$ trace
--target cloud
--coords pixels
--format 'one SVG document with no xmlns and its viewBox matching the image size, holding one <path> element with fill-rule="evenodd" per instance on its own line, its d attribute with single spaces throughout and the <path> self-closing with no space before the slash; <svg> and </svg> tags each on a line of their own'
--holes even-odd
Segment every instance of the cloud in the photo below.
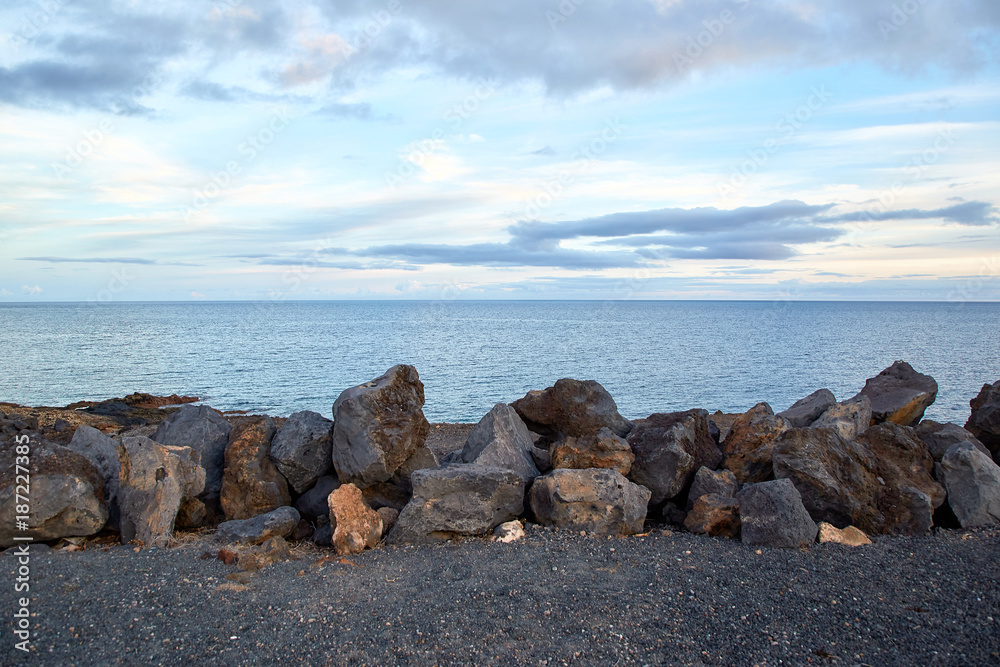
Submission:
<svg viewBox="0 0 1000 667">
<path fill-rule="evenodd" d="M 457 266 L 509 267 L 514 266 L 559 267 L 573 270 L 635 267 L 645 263 L 633 252 L 598 252 L 574 250 L 557 247 L 549 249 L 526 248 L 515 242 L 503 243 L 484 243 L 468 245 L 403 244 L 371 247 L 359 250 L 355 254 L 362 256 L 392 258 L 422 265 L 431 264 L 447 264 Z"/>
<path fill-rule="evenodd" d="M 547 145 L 542 148 L 532 151 L 528 152 L 527 155 L 546 156 L 554 156 L 558 153 L 552 146 Z"/>
<path fill-rule="evenodd" d="M 22 285 L 22 292 L 28 296 L 32 296 L 41 294 L 44 290 L 40 286 L 36 286 Z"/>
<path fill-rule="evenodd" d="M 930 210 L 910 209 L 891 211 L 864 211 L 845 214 L 824 220 L 830 222 L 855 222 L 939 219 L 964 225 L 979 226 L 1000 223 L 1000 211 L 992 204 L 986 202 L 970 201 L 948 207 Z"/>
<path fill-rule="evenodd" d="M 375 113 L 371 104 L 367 103 L 332 103 L 324 106 L 317 111 L 318 114 L 338 118 L 375 122 L 399 123 L 402 120 L 397 116 L 391 114 L 379 115 Z"/>
<path fill-rule="evenodd" d="M 52 263 L 103 263 L 154 265 L 158 263 L 154 260 L 135 258 L 80 258 L 58 257 L 23 257 L 18 259 L 24 261 L 34 261 Z"/>
</svg>

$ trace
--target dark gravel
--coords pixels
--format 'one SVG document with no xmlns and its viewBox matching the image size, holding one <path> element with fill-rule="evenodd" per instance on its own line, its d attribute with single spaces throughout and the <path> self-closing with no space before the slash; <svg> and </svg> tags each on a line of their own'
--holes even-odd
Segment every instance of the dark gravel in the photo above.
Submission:
<svg viewBox="0 0 1000 667">
<path fill-rule="evenodd" d="M 804 665 L 1000 665 L 1000 531 L 939 531 L 925 538 L 879 538 L 874 546 L 856 549 L 827 544 L 800 551 L 751 550 L 734 541 L 681 534 L 610 538 L 532 528 L 524 541 L 508 545 L 478 539 L 429 547 L 389 547 L 317 566 L 320 550 L 249 576 L 216 560 L 200 560 L 205 545 L 135 551 L 131 547 L 37 554 L 32 561 L 33 654 L 26 657 L 11 646 L 14 559 L 7 553 L 0 560 L 7 582 L 0 663 L 59 665 L 262 665 L 279 663 L 345 665 Z"/>
</svg>

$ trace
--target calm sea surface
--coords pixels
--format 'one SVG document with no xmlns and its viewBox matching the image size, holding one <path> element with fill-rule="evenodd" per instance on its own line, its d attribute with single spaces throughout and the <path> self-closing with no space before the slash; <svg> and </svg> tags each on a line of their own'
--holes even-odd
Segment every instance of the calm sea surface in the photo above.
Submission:
<svg viewBox="0 0 1000 667">
<path fill-rule="evenodd" d="M 1000 304 L 754 302 L 441 302 L 148 303 L 0 305 L 0 399 L 30 405 L 64 405 L 77 400 L 107 398 L 135 392 L 198 395 L 215 408 L 260 411 L 283 416 L 307 408 L 329 417 L 333 401 L 343 389 L 374 378 L 396 363 L 415 364 L 426 387 L 425 413 L 431 421 L 476 421 L 497 402 L 509 402 L 564 377 L 598 380 L 611 392 L 626 418 L 696 407 L 738 413 L 765 399 L 777 412 L 818 388 L 828 387 L 840 400 L 855 395 L 867 379 L 900 358 L 939 381 L 940 393 L 926 417 L 965 424 L 970 400 L 984 383 L 1000 379 Z"/>
</svg>

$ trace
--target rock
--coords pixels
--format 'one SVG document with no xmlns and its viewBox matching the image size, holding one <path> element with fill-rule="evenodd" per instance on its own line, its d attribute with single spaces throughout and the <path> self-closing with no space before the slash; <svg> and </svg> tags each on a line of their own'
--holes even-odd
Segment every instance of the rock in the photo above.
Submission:
<svg viewBox="0 0 1000 667">
<path fill-rule="evenodd" d="M 470 434 L 462 450 L 461 459 L 464 463 L 498 467 L 515 471 L 528 485 L 539 473 L 532 456 L 533 439 L 524 423 L 512 407 L 501 402 L 482 418 Z"/>
<path fill-rule="evenodd" d="M 202 526 L 205 521 L 207 514 L 206 504 L 198 498 L 189 497 L 182 500 L 174 523 L 175 530 L 193 530 Z"/>
<path fill-rule="evenodd" d="M 855 547 L 873 544 L 864 532 L 853 526 L 848 526 L 843 529 L 838 528 L 829 523 L 822 522 L 819 524 L 818 541 L 821 543 L 832 543 Z"/>
<path fill-rule="evenodd" d="M 381 507 L 376 511 L 382 520 L 382 536 L 384 537 L 390 532 L 397 522 L 400 512 L 394 508 L 388 507 Z"/>
<path fill-rule="evenodd" d="M 332 545 L 333 528 L 328 522 L 316 529 L 312 537 L 313 542 L 318 546 L 324 546 L 328 547 Z"/>
<path fill-rule="evenodd" d="M 740 487 L 733 473 L 727 470 L 714 471 L 703 466 L 697 470 L 691 485 L 688 496 L 687 509 L 691 509 L 697 499 L 704 495 L 714 494 L 727 498 L 735 498 Z"/>
<path fill-rule="evenodd" d="M 869 531 L 878 531 L 884 521 L 877 508 L 877 498 L 881 491 L 875 458 L 867 447 L 843 438 L 833 428 L 812 428 L 790 429 L 780 437 L 773 451 L 774 475 L 779 479 L 789 479 L 800 494 L 802 502 L 815 522 L 827 522 L 842 527 L 853 524 Z"/>
<path fill-rule="evenodd" d="M 184 405 L 161 422 L 151 438 L 162 445 L 189 447 L 201 454 L 201 466 L 206 470 L 206 484 L 203 498 L 211 504 L 219 499 L 225 462 L 225 452 L 232 427 L 218 412 L 205 405 L 194 406 Z"/>
<path fill-rule="evenodd" d="M 221 506 L 227 520 L 247 519 L 292 504 L 286 481 L 269 458 L 270 443 L 276 431 L 271 417 L 252 417 L 240 423 L 231 430 L 225 453 L 225 465 L 220 498 Z"/>
<path fill-rule="evenodd" d="M 319 478 L 313 487 L 307 491 L 296 501 L 295 506 L 302 516 L 312 520 L 321 517 L 326 517 L 329 513 L 329 507 L 327 501 L 328 496 L 340 485 L 339 478 L 327 475 Z"/>
<path fill-rule="evenodd" d="M 970 401 L 971 415 L 965 426 L 992 454 L 995 461 L 1000 462 L 1000 380 L 991 385 L 985 383 L 977 396 Z"/>
<path fill-rule="evenodd" d="M 520 521 L 509 521 L 500 525 L 494 530 L 494 534 L 498 542 L 505 543 L 510 543 L 522 539 L 525 535 L 524 528 Z"/>
<path fill-rule="evenodd" d="M 515 518 L 523 512 L 525 485 L 523 479 L 512 471 L 500 468 L 468 464 L 457 464 L 434 470 L 420 470 L 412 474 L 413 498 L 400 514 L 396 526 L 387 538 L 392 543 L 425 543 L 449 539 L 456 535 L 484 535 L 500 524 Z"/>
<path fill-rule="evenodd" d="M 687 513 L 684 509 L 673 502 L 666 502 L 661 511 L 661 515 L 665 523 L 678 527 L 682 527 L 686 521 Z"/>
<path fill-rule="evenodd" d="M 953 445 L 963 442 L 968 442 L 988 456 L 992 457 L 990 451 L 969 431 L 953 423 L 940 423 L 930 420 L 923 420 L 916 428 L 916 435 L 926 446 L 932 457 L 936 462 L 940 462 L 945 454 Z"/>
<path fill-rule="evenodd" d="M 619 436 L 626 437 L 633 425 L 619 414 L 616 403 L 608 392 L 596 380 L 582 381 L 570 379 L 561 379 L 548 389 L 531 391 L 524 397 L 510 404 L 531 431 L 548 436 L 554 440 L 561 436 L 579 436 L 596 434 L 601 428 L 606 427 Z"/>
<path fill-rule="evenodd" d="M 632 482 L 616 471 L 607 469 L 555 469 L 549 474 L 536 479 L 530 490 L 530 505 L 537 522 L 544 525 L 603 534 L 629 535 L 642 532 L 650 496 L 649 489 Z"/>
<path fill-rule="evenodd" d="M 121 445 L 97 429 L 86 425 L 80 425 L 76 430 L 67 448 L 87 458 L 102 476 L 104 482 L 105 500 L 109 514 L 108 526 L 114 530 L 120 530 L 120 511 L 118 502 L 119 476 L 125 452 Z"/>
<path fill-rule="evenodd" d="M 287 538 L 295 530 L 300 520 L 300 515 L 293 507 L 283 506 L 267 513 L 255 516 L 247 519 L 227 521 L 219 524 L 216 532 L 217 537 L 228 542 L 251 544 L 260 544 L 273 537 Z"/>
<path fill-rule="evenodd" d="M 736 539 L 740 537 L 741 523 L 739 509 L 740 505 L 737 499 L 716 494 L 707 494 L 699 497 L 695 502 L 684 521 L 685 528 L 694 533 Z"/>
<path fill-rule="evenodd" d="M 814 542 L 818 532 L 818 528 L 803 505 L 800 494 L 789 479 L 778 479 L 761 483 L 751 484 L 743 488 L 738 495 L 741 526 L 741 541 L 748 546 L 764 546 L 786 548 L 806 546 Z"/>
<path fill-rule="evenodd" d="M 16 544 L 14 537 L 30 537 L 36 540 L 52 540 L 65 537 L 94 535 L 104 527 L 108 519 L 103 477 L 90 460 L 78 453 L 51 443 L 32 439 L 26 446 L 19 440 L 0 447 L 0 546 L 7 547 Z M 23 499 L 17 498 L 19 485 L 24 486 L 24 468 L 30 469 L 29 508 L 26 530 L 16 530 L 16 517 L 26 514 L 17 510 Z M 29 456 L 29 465 L 22 459 L 18 463 L 18 456 Z M 27 448 L 18 453 L 18 446 Z"/>
<path fill-rule="evenodd" d="M 398 468 L 426 442 L 430 427 L 422 411 L 424 403 L 424 388 L 414 367 L 406 365 L 397 365 L 375 380 L 346 390 L 340 395 L 334 404 L 333 462 L 341 481 L 355 483 L 359 488 L 390 480 Z"/>
<path fill-rule="evenodd" d="M 424 445 L 416 450 L 396 471 L 390 480 L 377 483 L 362 489 L 365 501 L 372 509 L 378 509 L 382 507 L 389 507 L 398 511 L 402 510 L 412 497 L 412 485 L 410 479 L 412 473 L 418 470 L 438 468 L 438 462 L 434 452 Z"/>
<path fill-rule="evenodd" d="M 791 427 L 785 419 L 774 415 L 770 406 L 762 401 L 736 420 L 723 442 L 722 448 L 723 456 L 722 466 L 733 472 L 739 484 L 758 483 L 772 478 L 772 450 L 779 437 Z"/>
<path fill-rule="evenodd" d="M 300 411 L 289 416 L 272 440 L 270 450 L 270 459 L 297 493 L 303 493 L 314 485 L 318 478 L 328 473 L 332 468 L 332 432 L 333 422 L 315 412 L 307 411 Z"/>
<path fill-rule="evenodd" d="M 225 549 L 220 549 L 215 557 L 225 565 L 233 565 L 237 564 L 239 558 L 239 554 L 233 550 Z"/>
<path fill-rule="evenodd" d="M 330 524 L 335 527 L 333 534 L 333 544 L 338 554 L 345 555 L 360 553 L 367 548 L 375 548 L 383 534 L 383 525 L 381 516 L 365 504 L 361 490 L 353 484 L 348 483 L 341 486 L 330 494 L 328 501 L 330 516 Z"/>
<path fill-rule="evenodd" d="M 1000 523 L 1000 467 L 988 456 L 966 441 L 952 446 L 945 455 L 941 462 L 948 503 L 963 528 L 994 526 Z"/>
<path fill-rule="evenodd" d="M 311 538 L 314 532 L 314 528 L 308 520 L 301 518 L 295 528 L 287 539 L 297 542 Z"/>
<path fill-rule="evenodd" d="M 635 457 L 628 477 L 632 481 L 645 487 L 651 491 L 650 504 L 655 505 L 678 496 L 686 490 L 699 467 L 716 468 L 721 458 L 721 452 L 710 434 L 707 410 L 697 410 L 652 415 L 640 423 L 628 436 L 628 443 Z"/>
<path fill-rule="evenodd" d="M 546 474 L 552 470 L 553 468 L 550 451 L 547 449 L 543 449 L 533 445 L 531 452 L 532 458 L 540 474 Z"/>
<path fill-rule="evenodd" d="M 846 401 L 835 404 L 822 414 L 810 427 L 815 428 L 827 428 L 835 430 L 840 436 L 847 440 L 852 440 L 859 434 L 868 429 L 872 420 L 872 413 L 870 399 L 866 396 L 860 395 Z"/>
<path fill-rule="evenodd" d="M 936 381 L 930 376 L 918 373 L 905 361 L 896 361 L 893 365 L 879 373 L 876 377 L 868 379 L 859 395 L 865 395 L 871 400 L 873 424 L 890 422 L 906 426 L 917 425 L 925 411 L 935 400 L 938 389 Z"/>
<path fill-rule="evenodd" d="M 121 511 L 121 534 L 123 544 L 136 540 L 148 547 L 165 547 L 172 537 L 177 515 L 184 500 L 198 497 L 204 490 L 206 474 L 200 463 L 200 453 L 188 447 L 178 447 L 163 445 L 145 437 L 125 437 L 121 442 L 125 452 L 120 473 L 119 488 L 119 503 Z"/>
<path fill-rule="evenodd" d="M 290 547 L 286 540 L 278 535 L 268 539 L 259 547 L 239 556 L 238 563 L 238 568 L 243 571 L 254 572 L 261 570 L 270 565 L 291 559 Z"/>
<path fill-rule="evenodd" d="M 877 497 L 877 508 L 882 516 L 882 521 L 875 533 L 912 536 L 926 533 L 933 524 L 933 511 L 944 503 L 945 491 L 933 478 L 933 461 L 925 445 L 917 438 L 914 429 L 887 422 L 871 427 L 856 440 L 870 449 L 876 462 L 878 475 L 884 485 Z"/>
<path fill-rule="evenodd" d="M 590 468 L 602 468 L 615 470 L 624 476 L 629 474 L 635 457 L 628 442 L 616 435 L 608 427 L 604 427 L 596 434 L 578 437 L 568 436 L 552 445 L 550 452 L 550 459 L 553 468 L 585 469 Z"/>
<path fill-rule="evenodd" d="M 801 428 L 808 427 L 820 417 L 824 412 L 836 404 L 835 395 L 829 390 L 824 388 L 816 391 L 808 396 L 798 401 L 785 411 L 780 412 L 777 416 L 786 419 L 793 428 Z"/>
</svg>

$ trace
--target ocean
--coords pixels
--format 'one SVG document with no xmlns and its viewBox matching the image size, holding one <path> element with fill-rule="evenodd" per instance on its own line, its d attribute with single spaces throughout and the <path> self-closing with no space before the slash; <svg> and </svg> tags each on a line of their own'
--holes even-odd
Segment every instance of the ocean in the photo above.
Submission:
<svg viewBox="0 0 1000 667">
<path fill-rule="evenodd" d="M 827 387 L 841 400 L 855 395 L 868 379 L 900 358 L 936 379 L 941 390 L 925 417 L 964 424 L 980 385 L 1000 379 L 1000 303 L 939 303 L 610 301 L 450 301 L 226 302 L 39 304 L 0 304 L 0 401 L 59 406 L 83 399 L 104 399 L 136 392 L 196 395 L 217 409 L 263 412 L 278 416 L 309 408 L 330 418 L 332 404 L 342 390 L 373 378 L 399 362 L 415 365 L 426 388 L 425 414 L 432 421 L 475 422 L 497 402 L 509 402 L 564 377 L 597 380 L 611 393 L 626 418 L 692 408 L 741 412 L 764 400 L 777 412 L 816 389 Z"/>
</svg>

